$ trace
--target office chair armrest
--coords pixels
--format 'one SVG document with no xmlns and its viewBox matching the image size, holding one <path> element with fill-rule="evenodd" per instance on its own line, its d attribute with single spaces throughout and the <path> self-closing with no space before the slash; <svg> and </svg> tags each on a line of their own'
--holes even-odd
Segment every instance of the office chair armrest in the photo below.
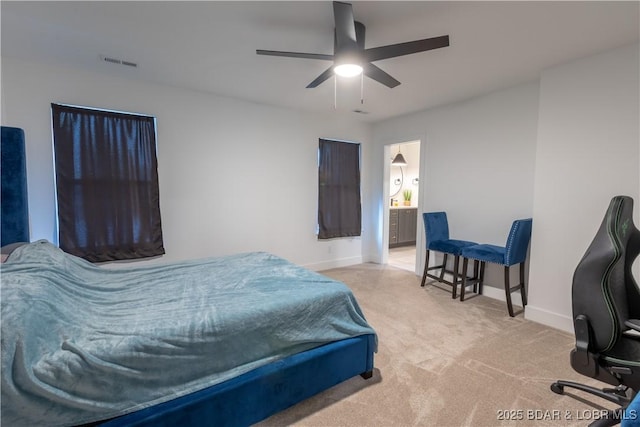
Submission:
<svg viewBox="0 0 640 427">
<path fill-rule="evenodd" d="M 592 333 L 592 328 L 586 315 L 577 315 L 574 322 L 576 342 L 576 346 L 570 355 L 570 363 L 574 370 L 586 376 L 597 379 L 606 383 L 616 385 L 620 383 L 620 379 L 607 369 L 601 369 L 599 362 L 601 356 L 597 353 L 593 352 Z"/>
<path fill-rule="evenodd" d="M 626 331 L 628 332 L 632 335 L 637 337 L 639 333 L 640 335 L 640 320 L 638 319 L 629 319 L 625 321 L 625 326 L 626 326 L 632 330 L 630 331 Z"/>
<path fill-rule="evenodd" d="M 578 315 L 574 321 L 575 334 L 576 342 L 576 350 L 582 354 L 586 357 L 589 352 L 589 349 L 591 341 L 591 328 L 588 319 L 585 315 Z M 588 363 L 586 359 L 585 358 L 585 363 Z"/>
</svg>

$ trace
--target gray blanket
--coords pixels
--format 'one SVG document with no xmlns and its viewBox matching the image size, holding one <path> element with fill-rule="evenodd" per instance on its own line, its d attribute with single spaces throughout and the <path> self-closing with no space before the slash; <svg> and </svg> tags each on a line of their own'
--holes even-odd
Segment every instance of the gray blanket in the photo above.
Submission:
<svg viewBox="0 0 640 427">
<path fill-rule="evenodd" d="M 5 426 L 36 425 L 73 425 L 107 418 L 138 410 L 213 385 L 270 362 L 329 342 L 374 332 L 367 323 L 352 293 L 345 285 L 266 253 L 254 253 L 158 266 L 117 269 L 102 268 L 67 254 L 44 240 L 18 248 L 1 267 L 2 360 L 1 421 Z"/>
</svg>

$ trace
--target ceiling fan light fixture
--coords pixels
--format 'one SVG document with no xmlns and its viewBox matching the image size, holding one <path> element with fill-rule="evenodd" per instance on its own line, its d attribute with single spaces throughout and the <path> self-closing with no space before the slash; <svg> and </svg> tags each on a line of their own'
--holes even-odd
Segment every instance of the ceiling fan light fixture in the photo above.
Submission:
<svg viewBox="0 0 640 427">
<path fill-rule="evenodd" d="M 364 69 L 360 65 L 352 63 L 345 63 L 334 66 L 334 70 L 335 74 L 344 77 L 354 77 L 360 75 Z"/>
<path fill-rule="evenodd" d="M 260 50 L 256 50 L 257 54 L 264 55 L 311 59 L 335 62 L 305 87 L 313 89 L 333 76 L 343 76 L 350 77 L 361 76 L 361 94 L 365 75 L 389 88 L 397 87 L 401 83 L 384 71 L 376 66 L 373 62 L 417 53 L 449 46 L 449 39 L 448 35 L 370 48 L 365 48 L 365 38 L 366 30 L 365 25 L 354 19 L 352 4 L 341 1 L 333 1 L 334 23 L 334 55 L 313 53 Z M 361 103 L 363 103 L 363 99 L 361 95 Z"/>
</svg>

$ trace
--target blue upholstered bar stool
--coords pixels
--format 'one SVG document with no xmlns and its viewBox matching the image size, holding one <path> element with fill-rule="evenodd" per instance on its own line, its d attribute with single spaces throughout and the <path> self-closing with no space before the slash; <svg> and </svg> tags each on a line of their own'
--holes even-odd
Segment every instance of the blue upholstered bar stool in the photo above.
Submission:
<svg viewBox="0 0 640 427">
<path fill-rule="evenodd" d="M 423 213 L 423 218 L 426 236 L 426 253 L 425 266 L 420 286 L 425 287 L 427 277 L 437 280 L 439 282 L 452 286 L 452 298 L 457 298 L 457 285 L 464 283 L 459 278 L 459 259 L 463 248 L 475 245 L 478 243 L 469 241 L 450 239 L 449 234 L 448 220 L 445 212 L 431 212 L 427 213 Z M 429 267 L 429 257 L 430 251 L 440 252 L 444 254 L 442 264 Z M 454 255 L 454 266 L 452 271 L 446 270 L 446 267 L 448 255 Z M 453 278 L 451 282 L 444 279 L 444 272 L 452 274 Z M 435 269 L 440 269 L 439 277 L 428 272 Z"/>
<path fill-rule="evenodd" d="M 465 297 L 465 287 L 477 284 L 481 294 L 484 277 L 484 271 L 486 262 L 504 265 L 504 284 L 508 311 L 510 316 L 514 317 L 511 295 L 514 291 L 520 290 L 522 299 L 523 311 L 527 303 L 526 290 L 524 281 L 524 266 L 532 230 L 532 218 L 515 220 L 512 225 L 505 247 L 487 244 L 482 244 L 463 248 L 461 254 L 463 258 L 463 269 L 462 276 L 463 284 L 461 290 L 461 302 Z M 510 266 L 520 264 L 520 280 L 518 285 L 511 287 L 509 274 Z M 470 279 L 467 278 L 468 259 L 474 260 L 474 271 L 478 261 L 480 263 L 480 272 Z"/>
</svg>

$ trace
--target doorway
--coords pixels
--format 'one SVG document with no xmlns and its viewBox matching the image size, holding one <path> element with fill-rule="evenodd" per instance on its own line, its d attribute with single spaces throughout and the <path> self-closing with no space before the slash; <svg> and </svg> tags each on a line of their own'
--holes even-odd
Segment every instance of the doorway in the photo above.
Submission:
<svg viewBox="0 0 640 427">
<path fill-rule="evenodd" d="M 416 237 L 419 229 L 418 224 L 419 189 L 420 183 L 420 141 L 409 141 L 406 142 L 388 145 L 388 167 L 385 164 L 385 178 L 389 184 L 385 186 L 385 202 L 390 215 L 384 231 L 388 238 L 388 244 L 384 249 L 387 253 L 387 264 L 409 271 L 416 272 L 416 242 L 421 240 Z"/>
</svg>

